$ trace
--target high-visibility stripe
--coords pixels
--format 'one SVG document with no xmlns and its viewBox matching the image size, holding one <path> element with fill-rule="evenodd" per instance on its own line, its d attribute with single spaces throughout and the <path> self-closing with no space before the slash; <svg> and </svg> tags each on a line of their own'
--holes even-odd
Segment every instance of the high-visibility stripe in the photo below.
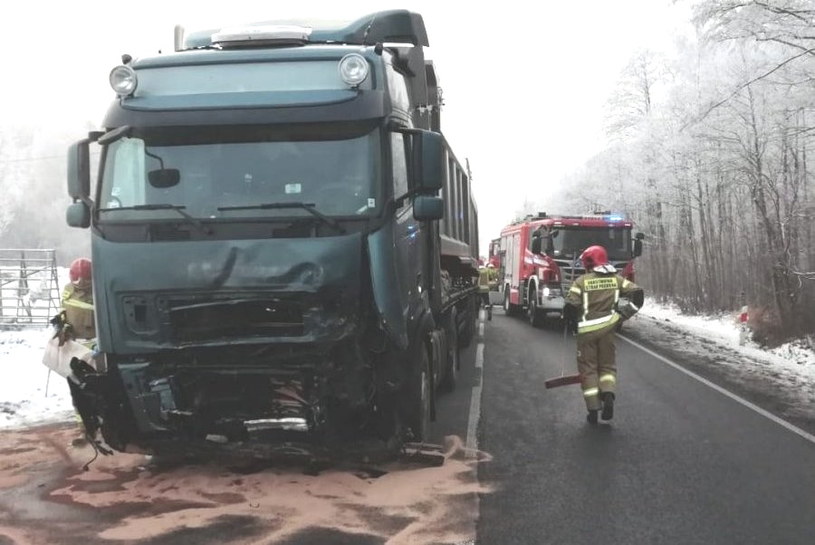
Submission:
<svg viewBox="0 0 815 545">
<path fill-rule="evenodd" d="M 584 326 L 588 326 L 605 323 L 613 319 L 614 314 L 609 314 L 609 315 L 602 317 L 594 319 L 581 321 L 578 325 L 579 327 Z"/>
<path fill-rule="evenodd" d="M 586 398 L 587 397 L 595 396 L 599 394 L 599 388 L 595 387 L 594 387 L 583 390 L 583 394 Z"/>
<path fill-rule="evenodd" d="M 615 290 L 614 299 L 614 303 L 616 304 L 619 300 L 620 294 L 620 290 L 618 289 Z"/>
<path fill-rule="evenodd" d="M 578 333 L 587 333 L 602 329 L 619 321 L 619 314 L 613 312 L 613 314 L 605 317 L 591 320 L 586 320 L 578 323 Z"/>
<path fill-rule="evenodd" d="M 577 295 L 581 295 L 582 294 L 582 290 L 578 287 L 573 285 L 569 290 L 570 293 L 573 293 Z"/>
<path fill-rule="evenodd" d="M 94 305 L 81 301 L 73 299 L 69 299 L 64 301 L 63 302 L 63 306 L 68 307 L 73 307 L 78 309 L 87 310 L 94 310 Z"/>
<path fill-rule="evenodd" d="M 586 318 L 588 313 L 589 307 L 588 292 L 583 292 L 583 314 L 581 323 L 586 321 Z"/>
<path fill-rule="evenodd" d="M 599 380 L 601 383 L 608 382 L 613 384 L 616 383 L 616 379 L 615 375 L 609 374 L 605 374 L 601 376 L 600 376 Z"/>
</svg>

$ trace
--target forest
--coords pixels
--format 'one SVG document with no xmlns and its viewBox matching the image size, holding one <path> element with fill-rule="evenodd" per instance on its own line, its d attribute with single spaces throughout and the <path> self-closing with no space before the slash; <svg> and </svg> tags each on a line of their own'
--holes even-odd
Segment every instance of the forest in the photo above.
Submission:
<svg viewBox="0 0 815 545">
<path fill-rule="evenodd" d="M 756 339 L 769 344 L 815 332 L 815 186 L 812 179 L 812 146 L 815 133 L 815 2 L 808 0 L 755 1 L 719 0 L 694 3 L 694 36 L 680 41 L 673 56 L 642 51 L 632 59 L 608 103 L 606 123 L 611 144 L 570 177 L 561 196 L 572 210 L 590 210 L 598 207 L 626 211 L 646 235 L 646 250 L 638 267 L 638 279 L 656 297 L 677 303 L 683 310 L 693 312 L 729 311 L 748 305 Z"/>
</svg>

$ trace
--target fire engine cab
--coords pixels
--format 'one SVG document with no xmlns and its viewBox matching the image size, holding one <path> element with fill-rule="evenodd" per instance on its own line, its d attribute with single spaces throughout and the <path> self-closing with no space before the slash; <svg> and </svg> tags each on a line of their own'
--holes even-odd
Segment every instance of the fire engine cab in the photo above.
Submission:
<svg viewBox="0 0 815 545">
<path fill-rule="evenodd" d="M 505 311 L 509 315 L 525 311 L 532 326 L 539 326 L 548 314 L 561 316 L 564 305 L 564 296 L 574 280 L 585 272 L 579 257 L 586 248 L 593 245 L 601 245 L 607 250 L 610 262 L 627 279 L 634 281 L 634 258 L 641 256 L 643 233 L 638 233 L 632 237 L 633 222 L 621 215 L 605 213 L 575 216 L 538 214 L 510 224 L 502 230 L 499 242 L 490 245 L 490 260 L 498 263 L 499 285 Z"/>
</svg>

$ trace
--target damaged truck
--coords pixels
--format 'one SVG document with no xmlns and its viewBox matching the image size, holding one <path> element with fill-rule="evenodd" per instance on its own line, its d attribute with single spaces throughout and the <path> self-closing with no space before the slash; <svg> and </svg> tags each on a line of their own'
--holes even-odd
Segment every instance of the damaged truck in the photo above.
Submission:
<svg viewBox="0 0 815 545">
<path fill-rule="evenodd" d="M 93 362 L 72 361 L 70 382 L 75 405 L 93 442 L 122 452 L 129 447 L 158 451 L 197 445 L 334 446 L 365 439 L 391 446 L 427 439 L 437 391 L 455 387 L 460 350 L 473 338 L 478 307 L 476 293 L 478 226 L 469 173 L 456 158 L 440 130 L 441 93 L 432 61 L 425 60 L 426 30 L 420 14 L 397 10 L 374 13 L 345 25 L 325 28 L 315 24 L 262 24 L 186 33 L 177 27 L 175 52 L 137 59 L 125 55 L 109 76 L 116 95 L 100 129 L 69 148 L 67 223 L 73 227 L 90 228 L 97 344 Z M 91 175 L 91 156 L 99 153 L 98 174 Z"/>
</svg>

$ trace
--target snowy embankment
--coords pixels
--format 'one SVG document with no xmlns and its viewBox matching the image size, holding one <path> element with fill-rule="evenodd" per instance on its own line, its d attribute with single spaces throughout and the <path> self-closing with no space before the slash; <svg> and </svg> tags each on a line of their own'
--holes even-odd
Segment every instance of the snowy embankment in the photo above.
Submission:
<svg viewBox="0 0 815 545">
<path fill-rule="evenodd" d="M 631 337 L 651 345 L 692 370 L 704 375 L 737 394 L 745 396 L 794 423 L 810 428 L 815 426 L 815 351 L 805 338 L 773 349 L 765 349 L 748 339 L 740 344 L 741 330 L 735 312 L 714 316 L 685 316 L 676 308 L 659 304 L 647 299 L 642 311 L 623 328 Z"/>
<path fill-rule="evenodd" d="M 789 343 L 773 349 L 766 349 L 747 339 L 743 346 L 739 343 L 741 326 L 737 322 L 737 315 L 733 313 L 714 316 L 695 316 L 683 315 L 678 308 L 666 305 L 660 305 L 647 299 L 640 314 L 658 321 L 668 323 L 693 336 L 708 339 L 734 352 L 769 364 L 815 382 L 815 347 L 807 346 L 805 339 Z"/>
<path fill-rule="evenodd" d="M 802 417 L 812 411 L 812 401 L 815 390 L 815 352 L 803 342 L 791 343 L 772 350 L 764 350 L 748 340 L 744 346 L 739 345 L 739 327 L 733 314 L 711 317 L 684 316 L 676 309 L 647 300 L 641 314 L 624 327 L 657 346 L 670 346 L 692 360 L 709 361 L 731 370 L 731 374 L 751 383 L 761 383 L 767 391 L 786 393 L 788 397 L 796 399 L 791 411 Z M 53 373 L 49 376 L 48 369 L 41 363 L 45 345 L 52 333 L 50 329 L 37 328 L 17 331 L 0 331 L 0 363 L 4 378 L 0 382 L 0 428 L 15 428 L 50 422 L 66 421 L 74 417 L 68 386 L 63 378 Z"/>
</svg>

